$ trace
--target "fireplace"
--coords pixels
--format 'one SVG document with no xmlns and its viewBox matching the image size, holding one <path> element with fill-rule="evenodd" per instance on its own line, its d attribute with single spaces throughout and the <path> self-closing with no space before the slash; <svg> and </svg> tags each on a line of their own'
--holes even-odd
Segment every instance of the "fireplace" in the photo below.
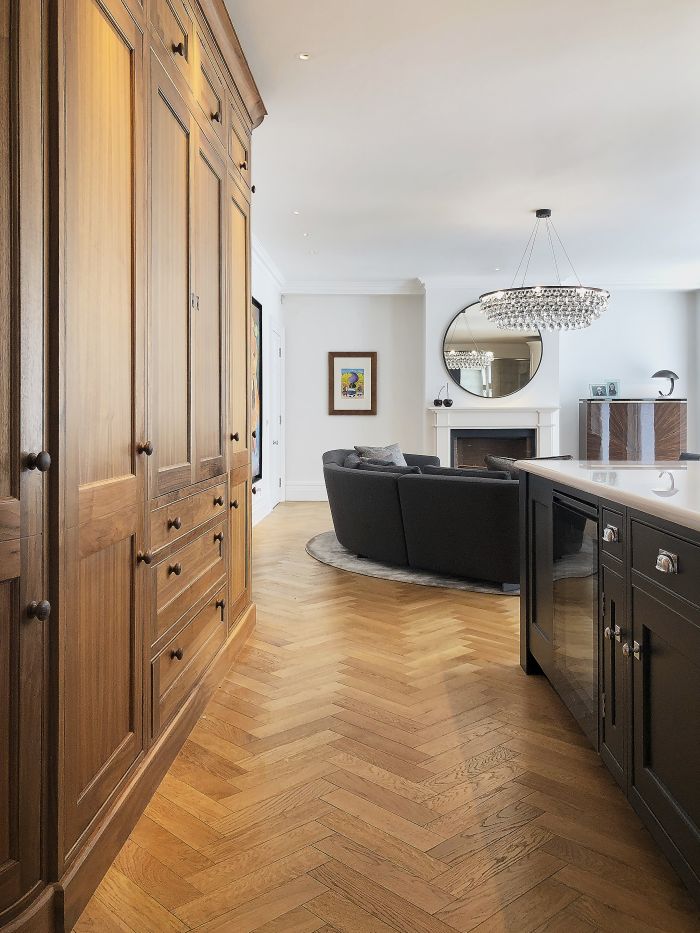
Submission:
<svg viewBox="0 0 700 933">
<path fill-rule="evenodd" d="M 462 468 L 484 468 L 484 458 L 488 455 L 511 457 L 518 459 L 528 458 L 536 456 L 537 437 L 535 428 L 453 428 L 450 432 L 451 466 Z"/>
</svg>

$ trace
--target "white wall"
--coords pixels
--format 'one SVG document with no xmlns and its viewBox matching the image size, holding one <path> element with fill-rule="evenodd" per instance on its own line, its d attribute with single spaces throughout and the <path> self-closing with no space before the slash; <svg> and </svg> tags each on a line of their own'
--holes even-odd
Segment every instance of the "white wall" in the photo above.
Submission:
<svg viewBox="0 0 700 933">
<path fill-rule="evenodd" d="M 263 251 L 253 243 L 252 256 L 252 296 L 262 304 L 263 352 L 263 437 L 262 459 L 263 478 L 255 484 L 256 494 L 253 498 L 252 523 L 256 524 L 270 512 L 272 507 L 272 480 L 270 466 L 272 462 L 271 453 L 270 419 L 275 415 L 272 404 L 272 371 L 271 332 L 274 328 L 284 337 L 281 300 L 281 289 L 278 274 Z M 281 443 L 284 454 L 284 437 Z"/>
<path fill-rule="evenodd" d="M 578 402 L 589 395 L 589 384 L 607 379 L 620 379 L 622 396 L 634 398 L 654 398 L 661 387 L 665 392 L 669 383 L 649 378 L 658 369 L 671 369 L 680 375 L 674 395 L 689 398 L 688 447 L 695 450 L 698 436 L 698 413 L 696 376 L 698 352 L 696 329 L 696 293 L 648 290 L 644 291 L 612 291 L 608 309 L 598 321 L 585 330 L 561 333 L 559 349 L 560 406 L 560 446 L 562 452 L 578 455 Z"/>
<path fill-rule="evenodd" d="M 289 295 L 284 298 L 286 342 L 286 494 L 288 499 L 312 500 L 325 498 L 321 458 L 323 451 L 338 448 L 351 448 L 356 444 L 383 445 L 398 442 L 406 452 L 421 452 L 422 436 L 424 377 L 424 304 L 422 296 L 374 295 Z M 378 391 L 377 416 L 328 416 L 328 351 L 377 351 Z"/>
</svg>

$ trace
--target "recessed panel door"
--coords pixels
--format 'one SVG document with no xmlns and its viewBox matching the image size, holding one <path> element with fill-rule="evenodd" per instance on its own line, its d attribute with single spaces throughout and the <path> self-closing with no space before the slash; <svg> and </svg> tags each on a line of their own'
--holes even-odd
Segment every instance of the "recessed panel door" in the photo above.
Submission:
<svg viewBox="0 0 700 933">
<path fill-rule="evenodd" d="M 240 190 L 231 180 L 229 200 L 229 244 L 228 289 L 230 344 L 229 365 L 229 434 L 230 468 L 249 465 L 248 416 L 249 328 L 250 303 L 248 238 L 249 220 L 249 205 Z"/>
<path fill-rule="evenodd" d="M 142 37 L 119 0 L 74 0 L 65 6 L 66 189 L 65 194 L 65 459 L 65 572 L 64 655 L 65 719 L 63 765 L 65 775 L 64 838 L 66 856 L 113 794 L 142 751 L 142 637 L 144 569 L 138 555 L 143 548 L 144 496 L 148 439 L 144 435 L 144 193 L 141 98 L 142 90 Z"/>
</svg>

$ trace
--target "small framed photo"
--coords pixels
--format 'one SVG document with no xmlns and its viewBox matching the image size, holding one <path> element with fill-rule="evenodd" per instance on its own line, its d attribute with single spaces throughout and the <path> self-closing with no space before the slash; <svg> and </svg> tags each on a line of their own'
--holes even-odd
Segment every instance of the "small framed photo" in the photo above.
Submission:
<svg viewBox="0 0 700 933">
<path fill-rule="evenodd" d="M 620 392 L 620 379 L 607 379 L 606 384 L 607 391 L 606 393 L 608 398 L 619 398 L 621 393 Z"/>
<path fill-rule="evenodd" d="M 329 405 L 329 415 L 377 415 L 377 353 L 373 351 L 357 351 L 355 352 L 328 352 Z"/>
<path fill-rule="evenodd" d="M 607 398 L 607 383 L 596 383 L 589 385 L 589 393 L 592 398 Z"/>
</svg>

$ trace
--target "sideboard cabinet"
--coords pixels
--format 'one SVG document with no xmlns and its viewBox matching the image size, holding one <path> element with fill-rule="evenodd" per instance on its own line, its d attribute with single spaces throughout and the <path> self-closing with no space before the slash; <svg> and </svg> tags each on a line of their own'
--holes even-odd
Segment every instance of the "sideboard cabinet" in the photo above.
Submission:
<svg viewBox="0 0 700 933">
<path fill-rule="evenodd" d="M 250 431 L 250 135 L 266 113 L 222 0 L 0 0 L 0 928 L 46 933 L 70 929 L 255 623 L 255 608 L 250 599 Z"/>
</svg>

